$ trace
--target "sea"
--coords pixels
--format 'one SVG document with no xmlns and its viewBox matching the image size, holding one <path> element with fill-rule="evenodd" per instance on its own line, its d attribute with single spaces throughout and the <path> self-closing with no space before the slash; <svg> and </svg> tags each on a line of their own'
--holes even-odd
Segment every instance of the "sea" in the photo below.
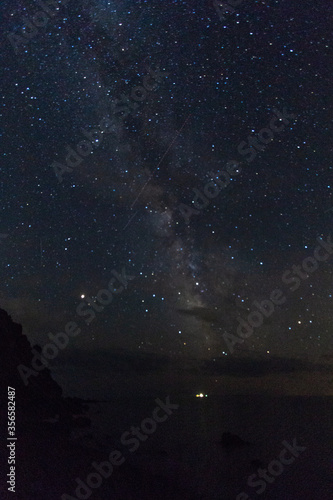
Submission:
<svg viewBox="0 0 333 500">
<path fill-rule="evenodd" d="M 119 450 L 126 459 L 126 463 L 146 477 L 157 478 L 164 490 L 172 484 L 176 486 L 181 498 L 196 499 L 226 499 L 245 500 L 259 498 L 291 500 L 304 499 L 331 500 L 333 491 L 333 397 L 244 395 L 210 396 L 156 394 L 149 397 L 138 397 L 132 394 L 122 397 L 116 397 L 107 401 L 90 403 L 89 415 L 92 420 L 92 431 L 98 445 L 103 447 L 107 459 L 111 450 Z M 164 421 L 159 423 L 153 428 L 149 422 L 161 401 L 166 403 L 168 395 L 170 403 L 179 406 Z M 135 451 L 129 452 L 130 446 L 122 444 L 121 437 L 127 431 L 126 437 L 133 436 L 132 428 L 143 427 L 149 434 L 143 433 L 137 442 L 138 446 Z M 287 465 L 280 464 L 279 455 L 287 447 L 294 449 L 294 462 Z M 273 471 L 264 479 L 259 477 L 259 470 Z M 227 433 L 232 442 L 227 447 L 221 437 Z M 293 456 L 289 450 L 286 456 L 291 460 Z M 252 475 L 252 484 L 247 483 Z M 164 415 L 161 409 L 158 415 Z"/>
</svg>

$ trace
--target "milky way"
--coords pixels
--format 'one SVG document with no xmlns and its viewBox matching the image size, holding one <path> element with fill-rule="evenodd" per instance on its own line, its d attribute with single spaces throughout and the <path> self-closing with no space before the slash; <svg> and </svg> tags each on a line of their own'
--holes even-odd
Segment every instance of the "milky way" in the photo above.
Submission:
<svg viewBox="0 0 333 500">
<path fill-rule="evenodd" d="M 90 352 L 118 347 L 134 353 L 153 353 L 166 356 L 208 358 L 230 354 L 223 334 L 236 334 L 238 316 L 247 317 L 256 301 L 266 300 L 274 289 L 282 287 L 281 275 L 313 254 L 319 236 L 327 238 L 331 229 L 331 157 L 329 122 L 330 65 L 328 59 L 330 7 L 309 2 L 265 1 L 242 2 L 221 17 L 212 2 L 105 2 L 66 2 L 47 23 L 23 43 L 9 34 L 22 35 L 23 19 L 31 19 L 39 7 L 17 2 L 3 2 L 4 30 L 2 57 L 4 63 L 2 114 L 3 121 L 2 210 L 0 247 L 3 270 L 1 304 L 21 323 L 32 342 L 47 343 L 47 333 L 61 330 L 68 321 L 77 319 L 76 310 L 83 294 L 93 299 L 109 280 L 113 269 L 136 276 L 123 293 L 99 314 L 90 326 L 82 324 L 82 333 L 73 343 L 73 349 Z M 267 321 L 235 349 L 234 356 L 255 353 L 318 359 L 331 346 L 332 259 L 320 265 Z M 209 200 L 207 184 L 215 180 L 216 193 Z M 224 186 L 227 165 L 236 165 Z M 184 206 L 191 217 L 184 217 Z"/>
</svg>

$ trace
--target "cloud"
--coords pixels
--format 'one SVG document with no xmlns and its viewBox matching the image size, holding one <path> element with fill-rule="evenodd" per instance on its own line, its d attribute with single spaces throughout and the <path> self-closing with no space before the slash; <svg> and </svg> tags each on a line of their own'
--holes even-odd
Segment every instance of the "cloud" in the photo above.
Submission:
<svg viewBox="0 0 333 500">
<path fill-rule="evenodd" d="M 190 309 L 177 309 L 176 311 L 180 314 L 192 316 L 203 321 L 205 321 L 209 323 L 213 323 L 219 320 L 219 315 L 217 311 L 213 309 L 202 307 L 194 307 Z"/>
<path fill-rule="evenodd" d="M 230 357 L 216 358 L 212 360 L 205 361 L 202 368 L 203 375 L 232 375 L 240 377 L 261 377 L 265 375 L 272 374 L 292 373 L 302 371 L 321 371 L 321 372 L 329 370 L 329 367 L 315 365 L 314 363 L 301 360 L 276 357 L 270 357 L 267 359 L 263 359 L 252 355 L 251 358 L 237 359 L 234 357 Z"/>
</svg>

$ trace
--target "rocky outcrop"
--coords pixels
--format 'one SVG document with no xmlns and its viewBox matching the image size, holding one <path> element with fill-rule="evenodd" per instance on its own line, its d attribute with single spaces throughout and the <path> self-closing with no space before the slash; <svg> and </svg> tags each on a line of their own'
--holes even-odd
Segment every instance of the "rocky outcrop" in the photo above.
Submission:
<svg viewBox="0 0 333 500">
<path fill-rule="evenodd" d="M 28 339 L 22 332 L 22 326 L 14 322 L 7 312 L 0 308 L 0 385 L 2 397 L 7 393 L 7 388 L 11 387 L 15 389 L 15 397 L 18 407 L 17 418 L 25 414 L 24 419 L 28 412 L 32 419 L 35 413 L 37 420 L 54 416 L 56 414 L 60 414 L 60 420 L 64 423 L 71 421 L 71 414 L 82 412 L 84 406 L 82 402 L 76 399 L 66 399 L 62 397 L 62 389 L 53 379 L 49 369 L 45 368 L 39 372 L 37 376 L 29 376 L 29 382 L 26 386 L 19 372 L 18 366 L 23 365 L 31 369 L 33 357 L 32 347 Z M 41 350 L 39 346 L 34 346 L 35 352 Z"/>
</svg>

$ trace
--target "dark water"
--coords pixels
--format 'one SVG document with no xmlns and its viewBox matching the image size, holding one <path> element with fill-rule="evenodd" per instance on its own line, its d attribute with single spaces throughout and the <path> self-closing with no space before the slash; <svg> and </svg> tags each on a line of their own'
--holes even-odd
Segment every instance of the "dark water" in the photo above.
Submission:
<svg viewBox="0 0 333 500">
<path fill-rule="evenodd" d="M 263 498 L 291 500 L 308 498 L 332 499 L 333 473 L 333 399 L 322 397 L 294 397 L 230 396 L 199 398 L 170 396 L 170 402 L 180 406 L 164 422 L 158 423 L 155 431 L 132 453 L 120 441 L 121 435 L 133 426 L 140 426 L 143 419 L 151 417 L 156 404 L 155 397 L 135 400 L 130 398 L 92 405 L 91 412 L 97 439 L 105 445 L 106 454 L 114 448 L 123 452 L 127 462 L 142 472 L 163 475 L 171 481 L 176 480 L 190 498 L 234 499 L 243 491 L 251 498 Z M 284 466 L 283 472 L 273 480 L 259 496 L 256 492 L 259 488 L 247 485 L 248 476 L 257 473 L 259 467 L 266 468 L 272 460 L 277 459 L 284 446 L 281 442 L 286 441 L 291 445 L 295 439 L 298 445 L 306 448 L 292 464 Z M 223 448 L 219 442 L 224 432 L 231 432 L 250 444 L 227 449 Z M 164 402 L 166 396 L 159 395 Z"/>
</svg>

